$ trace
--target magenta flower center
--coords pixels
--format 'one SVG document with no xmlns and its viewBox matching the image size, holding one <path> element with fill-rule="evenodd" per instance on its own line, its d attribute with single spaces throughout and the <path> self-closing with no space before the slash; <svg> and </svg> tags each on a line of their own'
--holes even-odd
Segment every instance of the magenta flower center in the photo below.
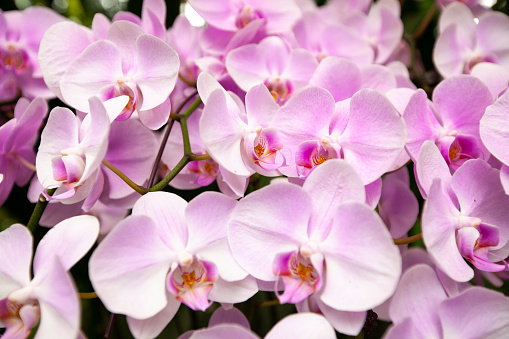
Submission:
<svg viewBox="0 0 509 339">
<path fill-rule="evenodd" d="M 282 79 L 278 77 L 273 77 L 275 78 L 268 79 L 264 82 L 265 86 L 266 86 L 276 102 L 279 104 L 282 104 L 290 97 L 293 92 L 293 86 L 290 81 Z"/>
<path fill-rule="evenodd" d="M 249 6 L 244 6 L 239 12 L 236 23 L 237 28 L 241 29 L 247 25 L 251 22 L 257 19 L 263 18 L 263 15 L 258 11 L 254 10 Z"/>
<path fill-rule="evenodd" d="M 193 310 L 204 310 L 209 307 L 211 303 L 208 300 L 208 295 L 214 284 L 218 279 L 217 270 L 213 264 L 192 257 L 192 261 L 191 263 L 181 264 L 174 270 L 168 280 L 168 290 L 175 295 L 177 300 L 184 303 Z M 190 255 L 188 259 L 191 259 Z"/>
<path fill-rule="evenodd" d="M 12 69 L 15 73 L 19 73 L 28 68 L 29 64 L 29 60 L 28 55 L 24 50 L 19 48 L 12 44 L 8 44 L 4 47 L 0 47 L 0 67 L 4 69 Z"/>
</svg>

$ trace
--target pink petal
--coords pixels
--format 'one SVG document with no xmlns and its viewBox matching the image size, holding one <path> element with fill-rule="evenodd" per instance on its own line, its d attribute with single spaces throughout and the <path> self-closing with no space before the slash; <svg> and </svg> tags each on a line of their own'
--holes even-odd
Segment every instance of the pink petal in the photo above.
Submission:
<svg viewBox="0 0 509 339">
<path fill-rule="evenodd" d="M 110 128 L 110 123 L 108 115 L 102 101 L 97 97 L 90 97 L 88 100 L 90 108 L 90 112 L 83 122 L 84 126 L 86 120 L 90 118 L 90 125 L 85 135 L 81 135 L 82 139 L 80 146 L 83 150 L 86 160 L 85 159 L 86 166 L 82 176 L 78 184 L 80 184 L 91 176 L 99 167 L 106 154 L 108 147 L 108 136 Z"/>
<path fill-rule="evenodd" d="M 368 184 L 377 179 L 390 168 L 403 149 L 406 139 L 406 124 L 386 97 L 379 92 L 374 90 L 365 89 L 353 95 L 350 105 L 350 120 L 339 141 L 344 153 L 344 157 L 357 171 L 361 177 L 364 184 Z M 377 107 L 376 111 L 371 109 Z"/>
<path fill-rule="evenodd" d="M 386 92 L 397 87 L 396 78 L 388 68 L 380 65 L 370 65 L 361 69 L 361 77 L 362 81 L 361 88 L 369 88 L 378 90 L 382 92 Z"/>
<path fill-rule="evenodd" d="M 169 98 L 168 98 L 157 106 L 151 109 L 139 112 L 139 117 L 141 122 L 147 127 L 152 130 L 156 130 L 163 126 L 167 122 L 170 115 L 171 109 L 171 104 Z"/>
<path fill-rule="evenodd" d="M 499 338 L 504 336 L 509 329 L 509 300 L 501 293 L 481 287 L 471 287 L 457 297 L 446 300 L 440 305 L 438 311 L 443 327 L 443 333 L 444 337 L 451 337 L 464 338 L 468 337 L 477 338 Z"/>
<path fill-rule="evenodd" d="M 9 293 L 29 284 L 30 279 L 30 267 L 32 255 L 33 238 L 29 230 L 21 224 L 15 224 L 0 233 L 0 300 L 8 296 Z"/>
<path fill-rule="evenodd" d="M 361 74 L 359 68 L 352 62 L 346 59 L 330 56 L 321 61 L 309 82 L 313 85 L 327 89 L 333 96 L 336 102 L 350 98 L 361 88 Z"/>
<path fill-rule="evenodd" d="M 127 218 L 115 227 L 100 244 L 91 257 L 89 264 L 89 275 L 95 291 L 109 310 L 116 313 L 121 313 L 140 319 L 152 317 L 165 308 L 168 302 L 165 283 L 174 254 L 161 240 L 154 222 L 148 217 L 141 215 L 134 215 Z"/>
<path fill-rule="evenodd" d="M 227 197 L 222 194 L 215 192 L 204 192 L 192 200 L 185 209 L 185 216 L 187 224 L 189 236 L 189 240 L 187 244 L 187 249 L 191 252 L 197 251 L 219 240 L 226 238 L 227 229 L 226 227 L 230 216 L 237 202 L 233 199 Z"/>
<path fill-rule="evenodd" d="M 338 332 L 351 336 L 355 336 L 359 334 L 363 327 L 366 319 L 366 312 L 349 312 L 339 311 L 328 306 L 323 303 L 320 299 L 316 298 L 316 302 L 318 306 L 320 311 L 323 315 Z"/>
<path fill-rule="evenodd" d="M 252 193 L 240 201 L 231 216 L 228 228 L 228 240 L 233 254 L 238 263 L 252 275 L 260 280 L 272 281 L 276 279 L 272 270 L 272 264 L 277 254 L 296 251 L 299 245 L 307 241 L 307 233 L 308 223 L 311 213 L 311 202 L 309 196 L 296 185 L 288 184 L 268 185 L 262 189 Z"/>
<path fill-rule="evenodd" d="M 173 295 L 171 295 L 167 291 L 167 296 L 168 302 L 165 308 L 163 309 L 155 315 L 146 319 L 136 319 L 131 317 L 127 317 L 127 322 L 130 330 L 133 335 L 137 338 L 154 338 L 158 336 L 164 329 L 173 318 L 177 312 L 181 304 L 180 302 L 176 301 Z"/>
<path fill-rule="evenodd" d="M 125 174 L 136 183 L 142 185 L 148 179 L 158 147 L 158 143 L 153 133 L 141 125 L 138 120 L 131 119 L 121 122 L 115 122 L 111 125 L 108 144 L 108 151 L 104 158 Z M 114 199 L 123 198 L 133 193 L 133 189 L 130 187 L 114 173 L 108 169 L 104 169 L 103 172 L 106 176 L 110 187 L 109 192 L 109 198 Z"/>
<path fill-rule="evenodd" d="M 442 118 L 444 127 L 451 129 L 456 129 L 466 134 L 477 136 L 479 132 L 479 121 L 483 115 L 487 107 L 492 104 L 493 98 L 490 91 L 483 82 L 473 76 L 461 75 L 442 81 L 435 89 L 433 93 L 433 101 Z"/>
<path fill-rule="evenodd" d="M 133 208 L 132 215 L 142 215 L 150 217 L 153 221 L 155 225 L 157 233 L 164 244 L 173 251 L 177 251 L 185 249 L 188 239 L 188 229 L 184 211 L 188 204 L 184 199 L 174 194 L 166 192 L 150 192 L 137 200 Z"/>
<path fill-rule="evenodd" d="M 462 214 L 474 217 L 480 218 L 483 223 L 490 224 L 498 227 L 500 231 L 500 243 L 495 248 L 501 248 L 509 239 L 509 211 L 506 207 L 509 203 L 509 199 L 500 183 L 500 175 L 498 170 L 492 168 L 482 160 L 477 159 L 468 161 L 455 172 L 451 183 L 460 205 Z"/>
<path fill-rule="evenodd" d="M 325 256 L 326 281 L 319 297 L 325 304 L 335 309 L 343 311 L 364 311 L 380 304 L 391 296 L 395 289 L 401 272 L 401 256 L 388 230 L 376 213 L 364 204 L 349 202 L 341 205 L 337 208 L 330 234 L 320 245 L 320 250 Z"/>
<path fill-rule="evenodd" d="M 435 179 L 430 189 L 427 201 L 424 207 L 422 217 L 422 229 L 423 239 L 430 255 L 440 269 L 453 279 L 460 282 L 464 282 L 473 278 L 473 271 L 460 254 L 456 242 L 456 217 L 453 213 L 454 209 L 450 201 L 443 195 L 441 179 Z"/>
<path fill-rule="evenodd" d="M 51 257 L 42 269 L 36 274 L 32 283 L 34 297 L 38 300 L 41 311 L 41 319 L 36 336 L 38 338 L 44 338 L 56 335 L 59 337 L 77 337 L 80 327 L 81 314 L 80 303 L 77 291 L 70 274 L 61 264 L 59 258 Z"/>
<path fill-rule="evenodd" d="M 221 324 L 235 324 L 240 325 L 246 328 L 246 329 L 250 329 L 250 325 L 248 320 L 240 310 L 234 307 L 228 310 L 222 307 L 218 307 L 220 308 L 216 309 L 210 318 L 209 323 L 209 327 L 215 326 Z"/>
<path fill-rule="evenodd" d="M 224 90 L 216 90 L 210 96 L 206 103 L 200 123 L 200 135 L 211 157 L 223 167 L 229 171 L 239 175 L 247 176 L 251 174 L 244 164 L 241 153 L 241 140 L 244 135 L 244 124 L 240 118 L 240 112 L 237 106 L 236 110 L 232 104 L 227 102 L 232 100 Z"/>
<path fill-rule="evenodd" d="M 73 266 L 87 253 L 94 244 L 99 233 L 99 222 L 96 217 L 88 215 L 83 215 L 67 219 L 54 226 L 44 237 L 39 244 L 34 259 L 34 273 L 36 274 L 41 267 L 51 261 L 51 258 L 58 257 L 63 268 L 68 271 Z"/>
<path fill-rule="evenodd" d="M 276 76 L 282 74 L 282 66 L 273 74 L 269 68 L 266 61 L 267 57 L 265 52 L 261 45 L 250 44 L 238 48 L 232 51 L 226 56 L 225 65 L 228 72 L 235 82 L 242 90 L 247 91 L 254 86 L 262 83 L 272 75 Z M 279 55 L 272 58 L 276 59 L 277 57 L 286 59 L 286 55 Z M 273 37 L 273 41 L 279 41 L 279 38 Z M 282 49 L 279 47 L 278 51 Z"/>
<path fill-rule="evenodd" d="M 209 295 L 209 299 L 217 302 L 224 303 L 238 303 L 243 302 L 251 298 L 254 294 L 258 292 L 258 286 L 256 280 L 252 276 L 248 276 L 241 280 L 232 282 L 226 281 L 220 278 L 214 283 Z"/>
<path fill-rule="evenodd" d="M 266 335 L 265 339 L 292 338 L 298 339 L 313 338 L 318 338 L 331 339 L 336 338 L 336 334 L 330 323 L 322 316 L 314 313 L 298 313 L 287 316 L 277 323 Z"/>
<path fill-rule="evenodd" d="M 153 36 L 143 34 L 136 39 L 136 44 L 138 59 L 138 68 L 135 76 L 135 80 L 143 95 L 143 104 L 140 110 L 152 109 L 165 101 L 174 88 L 176 83 L 180 64 L 177 53 L 167 44 L 163 41 Z"/>
<path fill-rule="evenodd" d="M 457 40 L 457 36 L 461 30 L 457 25 L 449 25 L 437 38 L 433 52 L 433 58 L 437 71 L 444 77 L 450 77 L 456 75 L 462 74 L 465 66 L 462 54 L 462 49 L 461 42 Z"/>
<path fill-rule="evenodd" d="M 274 118 L 279 107 L 265 85 L 261 84 L 250 89 L 247 93 L 245 98 L 247 114 L 249 125 L 255 127 L 259 126 L 266 127 Z"/>
<path fill-rule="evenodd" d="M 238 339 L 260 339 L 257 335 L 253 333 L 248 329 L 236 324 L 220 324 L 213 327 L 196 331 L 193 332 L 189 338 L 190 339 L 222 339 L 230 337 Z"/>
<path fill-rule="evenodd" d="M 92 31 L 85 27 L 77 24 L 71 21 L 65 21 L 55 24 L 49 28 L 41 41 L 38 56 L 39 64 L 46 83 L 51 90 L 62 100 L 62 94 L 60 88 L 60 81 L 65 71 L 75 58 L 79 56 L 85 49 L 88 46 L 94 42 Z"/>
<path fill-rule="evenodd" d="M 480 132 L 481 138 L 484 144 L 492 154 L 505 164 L 509 164 L 509 132 L 503 127 L 507 124 L 509 108 L 509 93 L 505 93 L 492 105 L 487 107 L 484 115 L 480 121 Z"/>
<path fill-rule="evenodd" d="M 115 44 L 106 40 L 101 40 L 92 44 L 83 51 L 68 67 L 62 77 L 60 83 L 63 99 L 71 106 L 83 112 L 89 112 L 89 107 L 88 98 L 92 96 L 96 96 L 100 94 L 100 90 L 105 86 L 114 83 L 118 80 L 122 79 L 124 75 L 121 66 L 121 52 Z"/>
<path fill-rule="evenodd" d="M 451 178 L 450 170 L 437 147 L 432 141 L 426 141 L 422 146 L 419 153 L 419 157 L 415 166 L 416 170 L 417 179 L 421 189 L 422 196 L 426 199 L 429 193 L 432 184 L 435 178 L 440 178 L 443 186 L 452 198 L 454 194 L 450 185 Z"/>
<path fill-rule="evenodd" d="M 342 203 L 349 202 L 354 202 L 365 203 L 365 190 L 361 180 L 356 171 L 346 161 L 337 159 L 331 159 L 316 168 L 309 176 L 306 180 L 303 186 L 303 190 L 311 197 L 313 213 L 308 232 L 312 238 L 321 239 L 328 234 L 337 209 Z"/>
<path fill-rule="evenodd" d="M 44 188 L 54 185 L 59 187 L 60 183 L 53 178 L 52 165 L 52 159 L 57 156 L 61 156 L 60 151 L 67 148 L 72 148 L 77 146 L 79 142 L 78 136 L 79 122 L 77 118 L 68 108 L 56 107 L 50 113 L 47 124 L 42 133 L 40 147 L 36 159 L 36 167 L 39 180 Z"/>
<path fill-rule="evenodd" d="M 441 302 L 448 298 L 433 269 L 427 265 L 419 264 L 406 271 L 401 280 L 397 290 L 392 299 L 390 310 L 391 318 L 395 325 L 403 323 L 406 319 L 410 319 L 414 329 L 418 333 L 422 336 L 430 335 L 437 338 L 441 337 L 441 325 L 437 310 Z"/>
</svg>

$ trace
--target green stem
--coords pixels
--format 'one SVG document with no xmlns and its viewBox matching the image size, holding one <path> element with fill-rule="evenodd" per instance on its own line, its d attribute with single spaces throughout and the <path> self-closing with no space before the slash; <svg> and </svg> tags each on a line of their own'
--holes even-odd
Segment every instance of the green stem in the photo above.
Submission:
<svg viewBox="0 0 509 339">
<path fill-rule="evenodd" d="M 188 118 L 199 106 L 202 102 L 200 97 L 198 97 L 184 112 L 182 115 L 183 117 Z"/>
<path fill-rule="evenodd" d="M 135 183 L 130 179 L 122 172 L 106 160 L 104 158 L 101 163 L 106 166 L 108 168 L 123 180 L 123 181 L 137 192 L 142 195 L 146 194 L 148 192 L 146 188 L 140 186 Z"/>
<path fill-rule="evenodd" d="M 414 40 L 418 40 L 426 31 L 430 23 L 435 15 L 437 11 L 437 7 L 436 2 L 433 2 L 433 3 L 418 27 L 412 35 Z"/>
<path fill-rule="evenodd" d="M 192 153 L 191 148 L 188 130 L 187 122 L 187 118 L 182 117 L 180 120 L 181 130 L 182 130 L 183 140 L 184 154 L 187 155 L 191 154 Z"/>
<path fill-rule="evenodd" d="M 184 100 L 177 108 L 176 113 L 170 113 L 165 131 L 153 166 L 152 171 L 147 184 L 147 188 L 151 187 L 154 183 L 159 165 L 161 159 L 170 133 L 172 128 L 175 121 L 180 121 L 180 116 L 181 118 L 180 112 L 183 108 L 197 93 L 195 90 L 191 95 Z"/>
<path fill-rule="evenodd" d="M 48 200 L 43 196 L 45 195 L 41 194 L 38 200 L 31 216 L 27 225 L 27 228 L 33 233 L 38 225 L 44 211 L 48 203 Z M 47 191 L 50 196 L 54 193 L 56 189 L 50 189 Z"/>
<path fill-rule="evenodd" d="M 170 172 L 170 173 L 158 183 L 152 187 L 148 189 L 148 192 L 151 192 L 163 190 L 176 176 L 187 164 L 190 161 L 191 155 L 184 155 L 179 162 Z"/>
</svg>

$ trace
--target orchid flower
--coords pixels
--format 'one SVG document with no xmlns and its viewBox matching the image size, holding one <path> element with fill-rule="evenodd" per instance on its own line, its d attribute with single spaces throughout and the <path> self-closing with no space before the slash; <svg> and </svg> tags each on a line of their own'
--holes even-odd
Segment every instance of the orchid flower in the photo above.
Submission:
<svg viewBox="0 0 509 339">
<path fill-rule="evenodd" d="M 350 318 L 344 312 L 363 312 L 381 303 L 391 296 L 398 281 L 401 268 L 401 257 L 386 227 L 376 213 L 366 205 L 364 185 L 354 169 L 343 160 L 329 160 L 310 174 L 302 188 L 294 184 L 280 183 L 270 185 L 252 193 L 240 201 L 232 214 L 228 227 L 228 239 L 235 259 L 245 270 L 257 279 L 277 283 L 281 279 L 284 284 L 284 292 L 276 295 L 281 303 L 299 303 L 312 295 L 322 312 L 338 330 L 351 329 Z M 355 324 L 357 332 L 361 329 L 364 319 L 362 313 Z"/>
<path fill-rule="evenodd" d="M 36 251 L 33 263 L 34 277 L 30 279 L 32 255 L 33 238 L 29 230 L 21 224 L 14 224 L 0 234 L 0 324 L 7 329 L 2 338 L 26 338 L 34 327 L 40 322 L 35 339 L 57 336 L 64 338 L 77 338 L 80 329 L 81 311 L 78 294 L 69 271 L 87 252 L 95 242 L 99 232 L 99 224 L 96 218 L 91 216 L 78 216 L 59 223 L 48 232 L 41 241 Z"/>
<path fill-rule="evenodd" d="M 211 305 L 210 300 L 227 303 L 233 303 L 245 301 L 257 291 L 256 281 L 237 265 L 230 252 L 226 238 L 226 226 L 229 216 L 236 204 L 235 200 L 214 192 L 203 193 L 189 203 L 174 194 L 163 192 L 153 192 L 145 195 L 138 200 L 133 208 L 133 214 L 117 225 L 101 243 L 92 256 L 90 263 L 90 278 L 97 293 L 107 308 L 112 312 L 126 314 L 131 331 L 137 337 L 153 337 L 158 335 L 173 317 L 182 302 L 194 310 L 205 310 Z"/>
</svg>

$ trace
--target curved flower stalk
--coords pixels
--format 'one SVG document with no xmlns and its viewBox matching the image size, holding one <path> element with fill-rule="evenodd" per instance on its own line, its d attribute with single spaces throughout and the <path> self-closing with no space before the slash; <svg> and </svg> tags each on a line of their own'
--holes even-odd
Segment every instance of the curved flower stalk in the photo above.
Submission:
<svg viewBox="0 0 509 339">
<path fill-rule="evenodd" d="M 247 187 L 248 181 L 247 177 L 236 175 L 226 169 L 211 158 L 203 160 L 192 161 L 170 182 L 170 186 L 183 190 L 195 189 L 201 187 L 207 186 L 216 181 L 222 193 L 235 199 L 242 197 Z M 182 158 L 183 154 L 183 141 L 181 129 L 173 127 L 161 160 L 163 165 L 160 171 L 162 177 L 166 176 L 169 169 L 174 168 Z M 207 154 L 207 150 L 203 143 L 199 134 L 199 124 L 202 114 L 202 110 L 197 110 L 186 120 L 187 122 L 190 144 L 194 154 Z"/>
<path fill-rule="evenodd" d="M 189 203 L 174 194 L 162 192 L 147 193 L 137 201 L 133 209 L 133 214 L 115 227 L 101 243 L 90 259 L 90 278 L 98 295 L 111 312 L 127 314 L 130 328 L 135 337 L 156 337 L 174 316 L 182 302 L 194 310 L 205 310 L 211 305 L 209 300 L 227 303 L 235 303 L 245 301 L 257 291 L 257 284 L 233 259 L 226 238 L 226 223 L 237 201 L 218 193 L 208 192 L 201 194 Z"/>
<path fill-rule="evenodd" d="M 423 147 L 417 167 L 420 182 L 423 189 L 427 194 L 427 200 L 423 210 L 422 223 L 423 239 L 429 253 L 439 268 L 453 279 L 462 282 L 472 279 L 475 271 L 464 261 L 466 260 L 482 271 L 497 272 L 507 270 L 507 264 L 504 260 L 508 255 L 507 244 L 509 240 L 509 212 L 506 207 L 509 201 L 501 184 L 499 171 L 490 167 L 487 163 L 480 159 L 468 161 L 451 176 L 443 163 L 438 166 L 431 159 L 440 159 L 437 148 L 428 141 Z M 437 167 L 443 168 L 437 172 Z"/>
<path fill-rule="evenodd" d="M 14 112 L 14 118 L 9 121 L 0 127 L 0 170 L 3 175 L 0 181 L 0 206 L 4 203 L 11 191 L 15 183 L 19 186 L 24 186 L 28 183 L 34 172 L 35 154 L 33 149 L 37 136 L 38 130 L 48 111 L 48 107 L 45 101 L 41 98 L 37 98 L 30 102 L 26 98 L 21 98 L 16 105 Z"/>
<path fill-rule="evenodd" d="M 397 284 L 401 270 L 401 256 L 382 220 L 365 202 L 365 190 L 361 180 L 353 168 L 343 160 L 330 160 L 311 173 L 302 187 L 287 183 L 279 183 L 267 186 L 249 195 L 240 201 L 232 214 L 228 227 L 228 240 L 236 261 L 254 277 L 264 281 L 272 281 L 276 285 L 281 279 L 284 285 L 284 292 L 277 295 L 281 303 L 299 303 L 313 296 L 320 310 L 339 332 L 360 332 L 364 321 L 365 311 L 381 303 L 391 296 Z M 358 312 L 358 316 L 349 316 L 350 312 Z M 355 326 L 350 322 L 355 318 Z"/>
<path fill-rule="evenodd" d="M 30 280 L 33 238 L 27 228 L 20 224 L 14 224 L 0 234 L 0 324 L 7 329 L 2 338 L 26 338 L 34 327 L 39 323 L 35 338 L 48 338 L 56 335 L 63 338 L 76 338 L 79 334 L 81 318 L 80 304 L 77 291 L 69 271 L 88 251 L 96 241 L 99 231 L 99 224 L 96 218 L 91 216 L 78 216 L 64 221 L 58 224 L 47 233 L 41 241 L 35 253 L 33 265 L 34 277 Z"/>
</svg>

